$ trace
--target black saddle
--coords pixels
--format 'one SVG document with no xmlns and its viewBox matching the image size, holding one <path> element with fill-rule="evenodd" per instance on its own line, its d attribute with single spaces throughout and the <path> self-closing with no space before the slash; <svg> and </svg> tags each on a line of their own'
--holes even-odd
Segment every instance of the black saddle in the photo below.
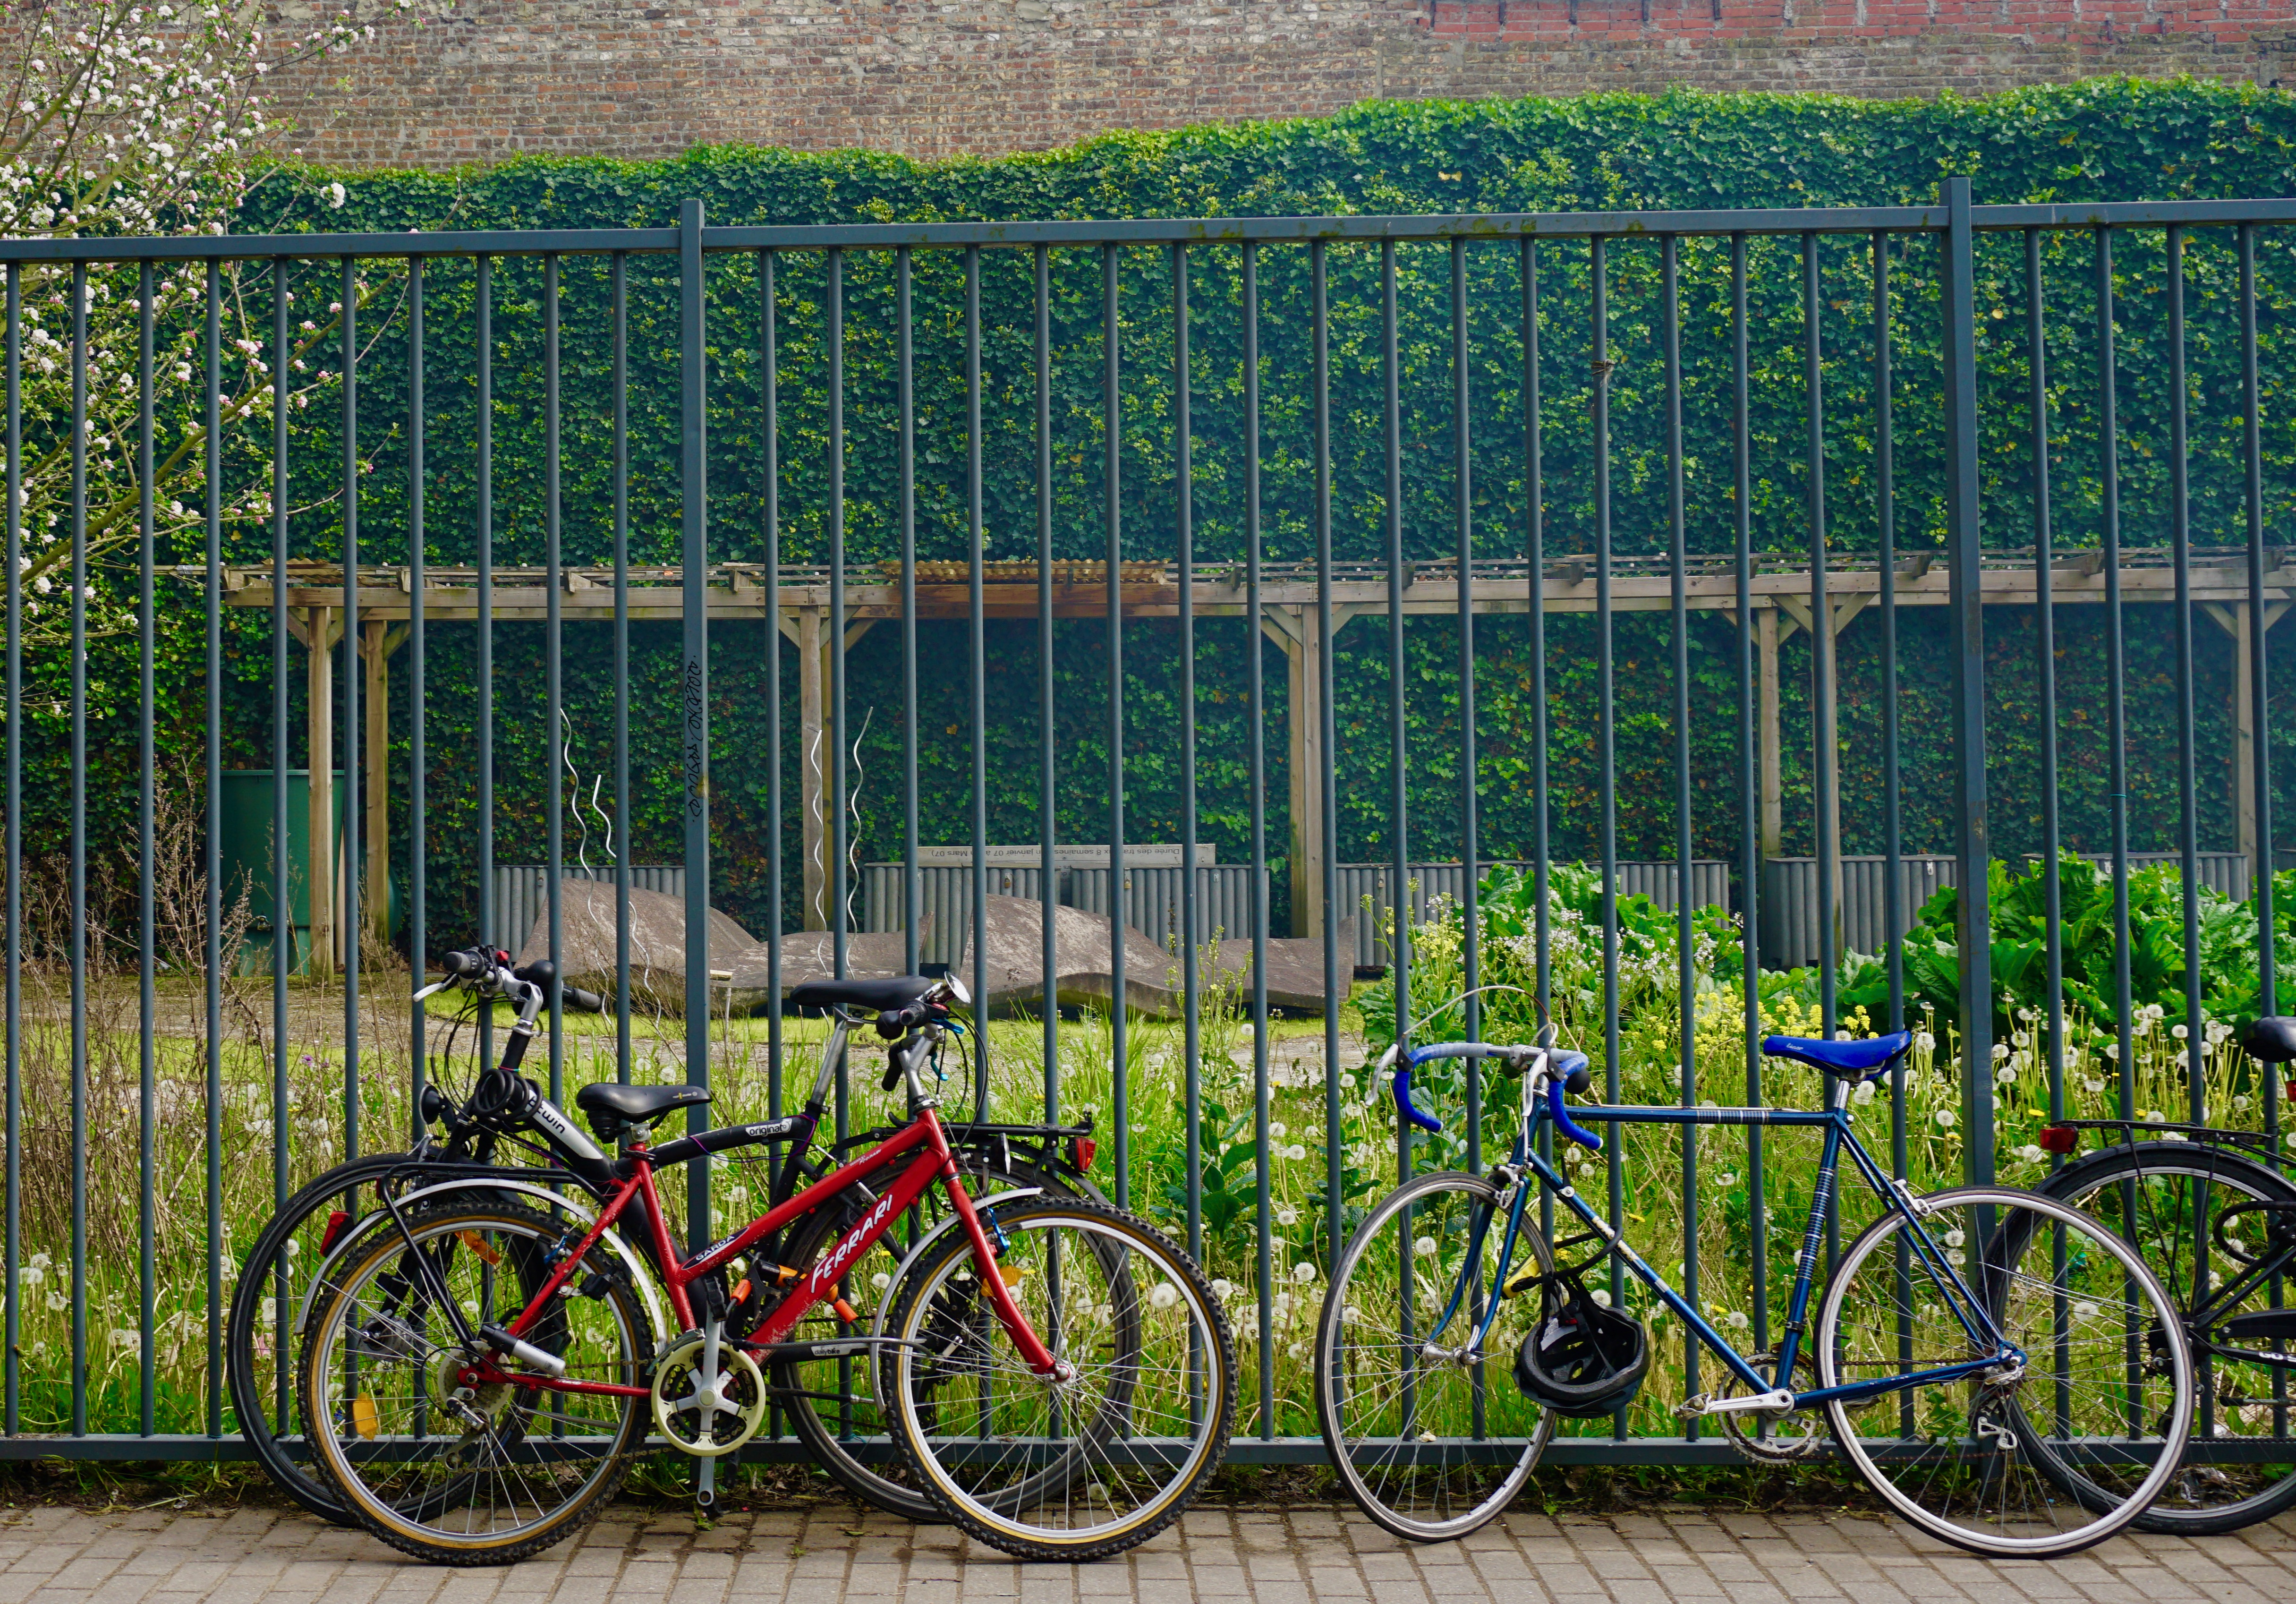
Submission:
<svg viewBox="0 0 2296 1604">
<path fill-rule="evenodd" d="M 603 1082 L 585 1086 L 576 1094 L 575 1104 L 601 1130 L 613 1130 L 622 1126 L 645 1126 L 676 1110 L 709 1104 L 712 1095 L 707 1088 L 679 1084 L 641 1085 Z"/>
<path fill-rule="evenodd" d="M 791 1008 L 863 1009 L 881 1013 L 906 1008 L 922 999 L 938 983 L 923 976 L 898 976 L 881 979 L 814 982 L 800 985 L 790 991 L 787 1000 Z"/>
</svg>

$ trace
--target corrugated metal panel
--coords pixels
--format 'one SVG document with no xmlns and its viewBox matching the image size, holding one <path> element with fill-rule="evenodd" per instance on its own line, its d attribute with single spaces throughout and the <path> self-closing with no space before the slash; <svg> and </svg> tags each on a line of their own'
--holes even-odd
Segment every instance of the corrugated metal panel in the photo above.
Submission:
<svg viewBox="0 0 2296 1604">
<path fill-rule="evenodd" d="M 1847 855 L 1842 858 L 1840 898 L 1841 945 L 1844 950 L 1871 954 L 1882 950 L 1891 937 L 1911 928 L 1918 910 L 1939 889 L 1956 884 L 1957 860 L 1948 856 L 1908 854 L 1901 857 L 1902 918 L 1897 933 L 1887 929 L 1887 859 L 1879 855 Z M 1779 858 L 1767 860 L 1760 912 L 1761 962 L 1769 968 L 1796 967 L 1816 963 L 1821 951 L 1817 862 L 1814 858 Z"/>
<path fill-rule="evenodd" d="M 548 873 L 546 866 L 496 866 L 494 877 L 494 938 L 497 944 L 516 952 L 547 910 Z M 682 899 L 684 892 L 684 866 L 631 866 L 630 876 L 632 887 Z M 565 878 L 613 881 L 617 871 L 611 866 L 587 869 L 570 864 L 562 869 Z"/>
</svg>

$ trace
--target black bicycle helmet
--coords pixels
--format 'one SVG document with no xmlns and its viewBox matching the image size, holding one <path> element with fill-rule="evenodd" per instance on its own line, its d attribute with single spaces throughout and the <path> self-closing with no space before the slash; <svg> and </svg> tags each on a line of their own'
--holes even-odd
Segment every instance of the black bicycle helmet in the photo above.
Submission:
<svg viewBox="0 0 2296 1604">
<path fill-rule="evenodd" d="M 1517 1385 L 1527 1396 L 1568 1417 L 1609 1416 L 1629 1404 L 1637 1394 L 1649 1367 L 1651 1351 L 1642 1322 L 1599 1304 L 1576 1278 L 1546 1287 L 1543 1318 L 1519 1347 L 1515 1367 Z"/>
<path fill-rule="evenodd" d="M 2267 1016 L 2258 1018 L 2242 1034 L 2242 1045 L 2251 1058 L 2264 1063 L 2288 1063 L 2296 1060 L 2296 1017 L 2283 1016 Z"/>
</svg>

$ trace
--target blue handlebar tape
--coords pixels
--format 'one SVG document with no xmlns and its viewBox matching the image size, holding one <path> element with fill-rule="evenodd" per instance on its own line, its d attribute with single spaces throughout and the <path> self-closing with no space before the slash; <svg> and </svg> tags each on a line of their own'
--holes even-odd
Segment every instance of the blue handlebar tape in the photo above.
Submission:
<svg viewBox="0 0 2296 1604">
<path fill-rule="evenodd" d="M 1393 1095 L 1400 1115 L 1410 1123 L 1431 1132 L 1439 1132 L 1444 1129 L 1440 1120 L 1418 1109 L 1410 1098 L 1410 1075 L 1414 1062 L 1408 1052 L 1399 1055 L 1392 1085 Z"/>
<path fill-rule="evenodd" d="M 1603 1139 L 1578 1124 L 1571 1116 L 1564 1102 L 1564 1090 L 1560 1079 L 1550 1079 L 1547 1087 L 1549 1114 L 1555 1124 L 1567 1137 L 1591 1150 L 1600 1153 L 1603 1148 Z"/>
</svg>

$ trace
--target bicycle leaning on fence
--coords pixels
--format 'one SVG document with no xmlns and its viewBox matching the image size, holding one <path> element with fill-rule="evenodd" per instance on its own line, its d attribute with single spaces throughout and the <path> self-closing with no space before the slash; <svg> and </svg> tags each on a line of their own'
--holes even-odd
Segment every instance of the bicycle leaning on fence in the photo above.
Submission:
<svg viewBox="0 0 2296 1604">
<path fill-rule="evenodd" d="M 1833 1444 L 1896 1513 L 1938 1538 L 1991 1557 L 2050 1558 L 2079 1551 L 2129 1526 L 2177 1472 L 2194 1416 L 2194 1368 L 2176 1305 L 2136 1251 L 2103 1223 L 2060 1201 L 2005 1186 L 1969 1186 L 1917 1196 L 1868 1154 L 1852 1126 L 1852 1087 L 1886 1074 L 1911 1043 L 1906 1032 L 1849 1042 L 1769 1036 L 1764 1050 L 1822 1070 L 1827 1090 L 1823 1109 L 1596 1106 L 1577 1111 L 1590 1123 L 1811 1128 L 1822 1139 L 1781 1340 L 1774 1353 L 1743 1354 L 1593 1208 L 1540 1149 L 1546 1129 L 1597 1153 L 1605 1146 L 1564 1102 L 1591 1085 L 1587 1056 L 1557 1048 L 1548 1023 L 1535 1045 L 1398 1043 L 1382 1060 L 1401 1118 L 1430 1131 L 1442 1125 L 1411 1101 L 1412 1071 L 1439 1058 L 1480 1058 L 1521 1076 L 1521 1106 L 1509 1156 L 1485 1176 L 1447 1171 L 1413 1177 L 1377 1204 L 1344 1248 L 1325 1295 L 1316 1345 L 1316 1401 L 1327 1448 L 1349 1495 L 1378 1524 L 1406 1539 L 1456 1539 L 1492 1519 L 1523 1485 L 1562 1418 L 1618 1415 L 1635 1399 L 1651 1360 L 1647 1328 L 1587 1278 L 1612 1256 L 1736 1382 L 1738 1391 L 1691 1397 L 1677 1411 L 1686 1419 L 1711 1415 L 1754 1458 L 1791 1461 Z M 1881 1214 L 1841 1252 L 1808 1320 L 1843 1154 L 1881 1204 Z M 1529 1206 L 1536 1194 L 1578 1222 L 1582 1234 L 1553 1243 Z M 1555 1256 L 1588 1244 L 1588 1259 L 1558 1266 Z"/>
<path fill-rule="evenodd" d="M 2296 1272 L 2296 1190 L 2274 1134 L 2168 1121 L 2147 1118 L 2062 1120 L 2042 1130 L 2038 1145 L 2067 1162 L 2035 1189 L 2094 1214 L 2138 1248 L 2174 1298 L 2194 1357 L 2198 1400 L 2185 1463 L 2135 1524 L 2138 1530 L 2189 1535 L 2225 1533 L 2271 1518 L 2296 1504 L 2296 1310 L 2286 1306 L 2288 1282 Z M 2269 1015 L 2249 1024 L 2240 1042 L 2253 1064 L 2296 1062 L 2296 1018 Z M 2075 1478 L 2070 1488 L 2085 1504 L 2095 1505 L 2111 1495 Z M 2083 1131 L 2099 1132 L 2104 1145 L 2076 1158 Z"/>
<path fill-rule="evenodd" d="M 510 1084 L 554 992 L 566 1009 L 603 1013 L 610 999 L 559 983 L 548 961 L 512 968 L 508 953 L 479 946 L 443 958 L 445 979 L 425 993 L 458 986 L 477 1008 L 513 1007 L 502 1065 L 483 1070 L 459 1103 L 435 1083 L 424 1086 L 417 1111 L 423 1132 L 410 1151 L 368 1155 L 332 1167 L 291 1196 L 272 1217 L 244 1259 L 226 1322 L 227 1374 L 236 1425 L 276 1485 L 314 1513 L 341 1525 L 358 1524 L 333 1483 L 313 1463 L 291 1385 L 298 1340 L 319 1286 L 375 1231 L 392 1228 L 388 1206 L 435 1208 L 448 1201 L 519 1202 L 588 1227 L 606 1197 L 565 1160 L 594 1148 L 569 1148 L 554 1131 L 565 1122 L 556 1108 L 546 1124 L 516 1112 Z M 893 1447 L 873 1366 L 847 1359 L 783 1361 L 770 1371 L 777 1420 L 792 1428 L 816 1463 L 855 1495 L 906 1519 L 938 1520 L 941 1514 Z M 960 1170 L 978 1205 L 1022 1195 L 1101 1197 L 1088 1176 L 1096 1150 L 1090 1121 L 1075 1126 L 974 1122 L 943 1123 Z M 828 1110 L 821 1089 L 788 1116 L 720 1127 L 704 1142 L 656 1147 L 655 1170 L 710 1152 L 735 1164 L 770 1163 L 768 1196 L 775 1205 L 893 1131 L 882 1126 L 816 1147 L 814 1140 Z M 877 1328 L 887 1307 L 882 1292 L 909 1252 L 951 1216 L 941 1194 L 931 1189 L 916 1197 L 898 1225 L 857 1256 L 840 1286 L 840 1302 L 815 1312 L 825 1336 L 846 1337 Z M 597 1252 L 615 1255 L 644 1297 L 657 1345 L 673 1337 L 658 1291 L 651 1240 L 610 1230 Z M 859 1190 L 838 1207 L 818 1209 L 767 1251 L 806 1263 L 876 1199 Z"/>
<path fill-rule="evenodd" d="M 835 1021 L 810 1102 L 822 1101 L 853 1031 L 872 1027 L 890 1043 L 884 1088 L 906 1087 L 908 1121 L 874 1147 L 691 1257 L 678 1254 L 654 1179 L 658 1168 L 754 1138 L 739 1126 L 651 1146 L 652 1124 L 709 1097 L 700 1087 L 604 1084 L 584 1089 L 576 1101 L 621 1151 L 610 1160 L 508 1064 L 496 1080 L 505 1115 L 553 1132 L 554 1153 L 604 1203 L 586 1226 L 516 1198 L 403 1209 L 384 1194 L 387 1219 L 317 1277 L 302 1333 L 297 1392 L 316 1462 L 361 1525 L 401 1551 L 447 1564 L 508 1563 L 564 1540 L 610 1499 L 652 1427 L 673 1446 L 703 1460 L 736 1452 L 761 1427 L 775 1392 L 765 1372 L 808 1362 L 875 1368 L 875 1387 L 916 1485 L 969 1535 L 1023 1557 L 1086 1560 L 1128 1550 L 1174 1521 L 1224 1457 L 1234 1406 L 1233 1346 L 1219 1301 L 1193 1262 L 1147 1222 L 1091 1199 L 1027 1195 L 976 1207 L 925 1082 L 968 999 L 955 978 L 815 983 L 791 991 L 791 1005 L 824 1008 Z M 902 1259 L 869 1334 L 803 1339 L 800 1324 L 824 1305 L 852 1324 L 839 1290 L 854 1266 L 929 1189 L 939 1188 L 952 1213 Z M 677 1334 L 658 1344 L 646 1305 L 653 1286 L 606 1238 L 625 1218 L 645 1241 Z M 859 1200 L 859 1217 L 808 1236 L 801 1229 Z M 818 1242 L 813 1260 L 768 1243 Z"/>
</svg>

